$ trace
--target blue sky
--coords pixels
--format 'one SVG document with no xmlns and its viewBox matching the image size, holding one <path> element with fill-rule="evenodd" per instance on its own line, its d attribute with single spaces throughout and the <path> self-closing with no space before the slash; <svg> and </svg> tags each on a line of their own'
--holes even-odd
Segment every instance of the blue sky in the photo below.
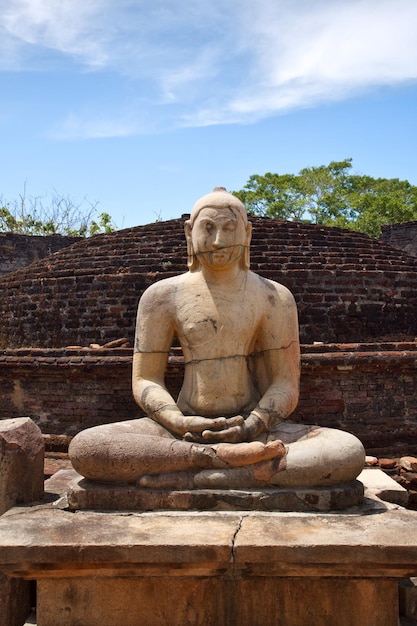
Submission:
<svg viewBox="0 0 417 626">
<path fill-rule="evenodd" d="M 0 196 L 5 200 L 17 199 L 26 186 L 26 195 L 50 197 L 55 191 L 77 203 L 85 198 L 110 214 L 119 228 L 174 218 L 190 211 L 195 199 L 221 184 L 230 190 L 242 188 L 251 174 L 268 172 L 297 173 L 301 168 L 351 157 L 354 171 L 378 177 L 407 179 L 417 186 L 417 0 L 117 0 L 0 0 L 0 73 L 2 92 L 0 103 Z"/>
</svg>

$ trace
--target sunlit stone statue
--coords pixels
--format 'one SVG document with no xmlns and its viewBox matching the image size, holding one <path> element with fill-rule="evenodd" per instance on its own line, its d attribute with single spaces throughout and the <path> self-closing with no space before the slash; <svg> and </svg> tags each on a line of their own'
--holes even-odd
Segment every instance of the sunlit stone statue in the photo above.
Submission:
<svg viewBox="0 0 417 626">
<path fill-rule="evenodd" d="M 288 288 L 249 271 L 249 251 L 251 227 L 243 204 L 221 187 L 197 201 L 185 226 L 189 272 L 157 282 L 145 291 L 139 303 L 133 364 L 133 395 L 148 417 L 94 427 L 81 432 L 72 441 L 69 452 L 75 470 L 92 481 L 136 483 L 140 487 L 191 489 L 201 488 L 242 489 L 258 486 L 301 487 L 333 485 L 354 480 L 364 466 L 364 450 L 359 440 L 351 434 L 333 429 L 295 424 L 286 420 L 298 403 L 300 359 L 296 305 Z M 164 378 L 173 337 L 178 337 L 185 360 L 184 381 L 177 401 L 165 388 Z"/>
</svg>

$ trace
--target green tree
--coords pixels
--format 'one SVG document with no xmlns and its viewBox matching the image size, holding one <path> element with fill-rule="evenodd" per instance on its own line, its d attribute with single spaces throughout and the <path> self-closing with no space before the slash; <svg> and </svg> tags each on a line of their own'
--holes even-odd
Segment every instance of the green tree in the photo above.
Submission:
<svg viewBox="0 0 417 626">
<path fill-rule="evenodd" d="M 297 175 L 289 174 L 274 174 L 269 172 L 264 175 L 252 175 L 242 190 L 234 192 L 246 205 L 249 213 L 293 221 L 304 221 L 331 226 L 337 226 L 360 231 L 376 237 L 380 235 L 381 224 L 417 220 L 417 187 L 412 185 L 406 180 L 377 178 L 352 173 L 352 158 L 341 161 L 333 161 L 326 165 L 304 168 Z"/>
<path fill-rule="evenodd" d="M 375 237 L 380 235 L 382 225 L 399 222 L 413 221 L 417 219 L 417 187 L 412 185 L 406 180 L 380 178 L 376 179 L 368 176 L 352 175 L 350 182 L 349 207 L 344 217 L 345 227 L 360 231 Z"/>
<path fill-rule="evenodd" d="M 60 196 L 55 190 L 48 202 L 45 197 L 26 197 L 26 188 L 18 200 L 10 202 L 0 199 L 0 231 L 31 235 L 41 235 L 60 234 L 70 236 L 89 236 L 100 233 L 106 233 L 114 231 L 116 227 L 112 222 L 111 216 L 107 213 L 102 213 L 95 217 L 97 213 L 97 203 L 91 203 L 85 198 L 80 202 L 76 203 L 69 197 Z"/>
</svg>

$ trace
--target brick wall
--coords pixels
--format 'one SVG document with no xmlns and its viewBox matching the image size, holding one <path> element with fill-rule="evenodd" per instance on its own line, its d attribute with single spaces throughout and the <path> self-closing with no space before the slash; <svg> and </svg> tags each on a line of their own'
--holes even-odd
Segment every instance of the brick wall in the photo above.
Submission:
<svg viewBox="0 0 417 626">
<path fill-rule="evenodd" d="M 385 454 L 389 452 L 417 454 L 417 397 L 415 391 L 417 368 L 417 343 L 390 343 L 386 344 L 355 344 L 316 346 L 304 344 L 302 354 L 301 398 L 293 418 L 298 421 L 343 429 L 354 433 L 360 438 L 370 453 Z M 138 417 L 142 413 L 133 400 L 131 389 L 131 349 L 103 350 L 5 350 L 0 356 L 0 419 L 24 415 L 32 417 L 45 434 L 73 436 L 77 432 L 89 426 Z M 181 384 L 183 368 L 181 355 L 173 355 L 167 373 L 167 386 L 175 396 Z"/>
<path fill-rule="evenodd" d="M 32 236 L 0 232 L 0 276 L 16 271 L 34 262 L 44 258 L 80 240 L 80 237 L 67 237 L 59 235 L 39 236 Z"/>
<path fill-rule="evenodd" d="M 0 287 L 0 348 L 31 346 L 58 347 L 96 343 L 103 344 L 124 336 L 133 343 L 137 303 L 144 289 L 157 280 L 186 271 L 186 249 L 183 231 L 183 219 L 177 219 L 85 239 L 50 257 L 5 277 Z M 285 284 L 294 294 L 299 312 L 301 342 L 309 344 L 315 341 L 334 342 L 364 342 L 379 338 L 394 338 L 413 339 L 417 334 L 417 259 L 363 234 L 340 229 L 261 218 L 251 218 L 253 225 L 253 241 L 251 249 L 251 267 L 259 274 Z"/>
<path fill-rule="evenodd" d="M 415 390 L 417 355 L 417 344 L 411 342 L 417 335 L 417 259 L 380 241 L 346 230 L 251 217 L 254 228 L 251 261 L 252 269 L 261 275 L 283 283 L 293 292 L 299 311 L 301 340 L 304 344 L 302 362 L 301 399 L 294 418 L 304 422 L 345 429 L 359 435 L 369 451 L 405 450 L 417 455 L 417 400 Z M 127 349 L 109 350 L 66 349 L 62 346 L 102 344 L 125 336 L 132 344 L 137 304 L 144 289 L 157 280 L 186 271 L 186 251 L 182 218 L 84 239 L 67 248 L 3 278 L 0 285 L 0 419 L 25 415 L 31 416 L 46 434 L 71 436 L 85 427 L 139 416 L 140 412 L 131 395 L 131 351 Z M 166 382 L 174 394 L 178 392 L 182 374 L 182 361 L 178 355 L 171 359 Z M 327 345 L 313 346 L 318 341 Z"/>
<path fill-rule="evenodd" d="M 417 257 L 417 221 L 400 223 L 385 225 L 382 227 L 382 231 L 380 239 L 384 242 L 397 249 L 402 250 L 411 255 Z"/>
</svg>

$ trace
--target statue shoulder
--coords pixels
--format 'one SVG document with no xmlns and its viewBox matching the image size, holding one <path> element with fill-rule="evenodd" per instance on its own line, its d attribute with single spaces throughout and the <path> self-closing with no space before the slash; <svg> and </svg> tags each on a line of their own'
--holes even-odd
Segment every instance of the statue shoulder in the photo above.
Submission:
<svg viewBox="0 0 417 626">
<path fill-rule="evenodd" d="M 256 290 L 261 292 L 264 300 L 272 306 L 279 305 L 289 307 L 296 306 L 294 297 L 290 290 L 280 283 L 251 272 L 254 282 L 256 286 Z"/>
<path fill-rule="evenodd" d="M 140 306 L 144 307 L 157 309 L 161 306 L 168 308 L 171 301 L 175 295 L 178 289 L 183 284 L 187 274 L 182 275 L 166 278 L 165 278 L 150 285 L 143 293 L 140 299 Z"/>
<path fill-rule="evenodd" d="M 175 276 L 158 280 L 149 286 L 143 293 L 142 297 L 146 295 L 150 297 L 158 296 L 156 295 L 161 294 L 167 294 L 175 290 L 186 281 L 188 273 Z"/>
</svg>

